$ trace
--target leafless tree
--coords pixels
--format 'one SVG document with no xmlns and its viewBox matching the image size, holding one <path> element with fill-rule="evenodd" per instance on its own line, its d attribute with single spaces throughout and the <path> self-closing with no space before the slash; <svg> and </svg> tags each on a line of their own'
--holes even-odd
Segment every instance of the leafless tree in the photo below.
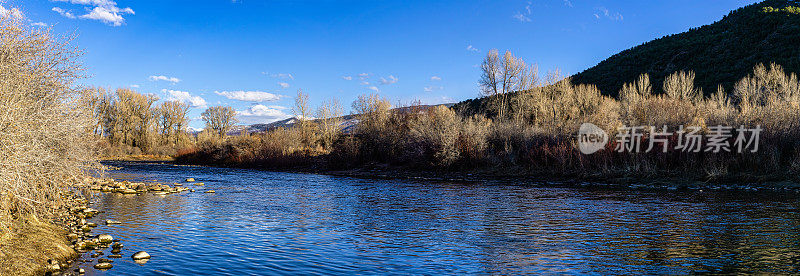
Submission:
<svg viewBox="0 0 800 276">
<path fill-rule="evenodd" d="M 232 107 L 226 106 L 213 106 L 204 111 L 201 115 L 206 124 L 206 128 L 211 129 L 220 138 L 224 138 L 229 130 L 230 131 L 237 122 L 236 115 L 236 111 Z"/>
</svg>

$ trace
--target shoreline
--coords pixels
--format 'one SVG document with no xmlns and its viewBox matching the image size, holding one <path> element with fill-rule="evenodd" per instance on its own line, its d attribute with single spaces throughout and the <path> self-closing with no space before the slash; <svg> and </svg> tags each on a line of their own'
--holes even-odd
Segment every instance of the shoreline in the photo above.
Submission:
<svg viewBox="0 0 800 276">
<path fill-rule="evenodd" d="M 580 188 L 624 189 L 635 190 L 728 190 L 754 191 L 761 190 L 784 191 L 794 191 L 800 193 L 800 182 L 793 181 L 780 176 L 762 176 L 747 174 L 729 175 L 709 180 L 701 180 L 671 175 L 649 176 L 601 175 L 585 176 L 577 174 L 569 175 L 558 175 L 542 171 L 526 170 L 517 168 L 507 169 L 444 170 L 422 170 L 382 164 L 370 164 L 348 169 L 329 169 L 322 165 L 309 165 L 280 168 L 251 165 L 226 166 L 222 165 L 180 163 L 176 161 L 156 160 L 107 160 L 114 162 L 167 163 L 178 166 L 194 166 L 247 169 L 278 172 L 303 173 L 367 179 L 400 180 L 448 182 L 462 182 L 481 183 L 479 182 L 525 184 L 538 186 Z"/>
</svg>

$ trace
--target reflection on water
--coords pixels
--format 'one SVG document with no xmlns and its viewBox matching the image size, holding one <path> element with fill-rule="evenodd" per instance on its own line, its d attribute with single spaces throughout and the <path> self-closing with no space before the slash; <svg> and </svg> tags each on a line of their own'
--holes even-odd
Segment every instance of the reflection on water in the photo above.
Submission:
<svg viewBox="0 0 800 276">
<path fill-rule="evenodd" d="M 159 274 L 163 275 L 228 274 L 237 275 L 264 274 L 488 274 L 555 273 L 585 274 L 681 274 L 697 272 L 725 273 L 740 272 L 800 272 L 800 221 L 798 196 L 794 194 L 743 192 L 659 192 L 594 190 L 538 187 L 511 183 L 445 183 L 356 179 L 352 178 L 233 169 L 173 166 L 168 164 L 113 163 L 123 169 L 112 173 L 113 178 L 141 181 L 179 182 L 190 176 L 206 184 L 196 192 L 165 196 L 102 194 L 94 200 L 96 209 L 107 211 L 92 219 L 98 223 L 108 219 L 123 221 L 121 225 L 101 225 L 92 233 L 109 233 L 124 243 L 123 258 L 115 260 L 114 268 L 106 272 L 87 269 L 87 274 Z M 140 249 L 146 251 L 154 257 L 144 265 L 134 263 L 129 256 Z M 200 193 L 206 189 L 217 190 L 215 194 Z"/>
</svg>

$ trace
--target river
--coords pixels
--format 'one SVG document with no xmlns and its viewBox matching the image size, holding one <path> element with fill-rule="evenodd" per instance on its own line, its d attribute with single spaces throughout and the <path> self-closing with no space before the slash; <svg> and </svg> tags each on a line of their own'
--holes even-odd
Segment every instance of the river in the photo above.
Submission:
<svg viewBox="0 0 800 276">
<path fill-rule="evenodd" d="M 88 275 L 227 275 L 400 274 L 657 274 L 779 272 L 798 273 L 800 266 L 800 198 L 795 192 L 699 191 L 640 191 L 555 187 L 533 183 L 465 183 L 359 179 L 346 177 L 239 169 L 199 167 L 152 163 L 118 162 L 109 164 L 120 168 L 109 175 L 118 180 L 180 182 L 191 176 L 205 186 L 185 185 L 198 191 L 162 196 L 150 194 L 130 195 L 98 193 L 91 206 L 104 212 L 91 219 L 101 225 L 91 233 L 107 233 L 124 243 L 123 258 L 115 260 L 113 269 L 106 271 L 91 270 L 91 263 L 82 264 Z M 154 256 L 145 264 L 134 263 L 129 256 L 140 249 Z M 121 225 L 102 225 L 106 218 L 121 221 Z M 216 193 L 202 193 L 212 188 Z M 81 258 L 90 259 L 88 252 Z"/>
</svg>

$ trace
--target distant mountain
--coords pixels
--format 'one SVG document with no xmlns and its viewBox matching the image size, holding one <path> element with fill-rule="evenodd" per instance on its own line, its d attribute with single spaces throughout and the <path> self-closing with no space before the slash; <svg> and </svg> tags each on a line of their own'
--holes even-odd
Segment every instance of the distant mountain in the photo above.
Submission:
<svg viewBox="0 0 800 276">
<path fill-rule="evenodd" d="M 241 133 L 241 131 L 246 129 L 248 133 L 254 133 L 263 132 L 279 128 L 292 128 L 298 121 L 297 117 L 292 117 L 286 119 L 264 124 L 256 124 L 245 126 L 239 126 L 234 130 L 232 130 L 230 134 Z M 345 133 L 349 132 L 358 122 L 357 114 L 352 114 L 339 117 L 341 121 L 340 126 Z M 423 111 L 427 109 L 439 105 L 421 105 L 413 107 Z M 401 107 L 390 110 L 393 112 L 407 112 L 411 107 Z M 450 103 L 444 105 L 449 107 L 455 104 Z"/>
<path fill-rule="evenodd" d="M 800 10 L 798 1 L 776 0 L 768 0 L 732 11 L 720 21 L 681 33 L 660 38 L 621 52 L 608 58 L 597 65 L 573 76 L 573 82 L 577 84 L 595 84 L 606 95 L 616 95 L 624 83 L 633 81 L 642 73 L 649 73 L 654 89 L 660 92 L 665 76 L 680 70 L 696 72 L 696 85 L 702 87 L 706 95 L 715 92 L 718 84 L 723 84 L 730 92 L 735 82 L 752 72 L 753 67 L 760 63 L 768 64 L 774 62 L 783 66 L 787 72 L 800 72 Z"/>
</svg>

